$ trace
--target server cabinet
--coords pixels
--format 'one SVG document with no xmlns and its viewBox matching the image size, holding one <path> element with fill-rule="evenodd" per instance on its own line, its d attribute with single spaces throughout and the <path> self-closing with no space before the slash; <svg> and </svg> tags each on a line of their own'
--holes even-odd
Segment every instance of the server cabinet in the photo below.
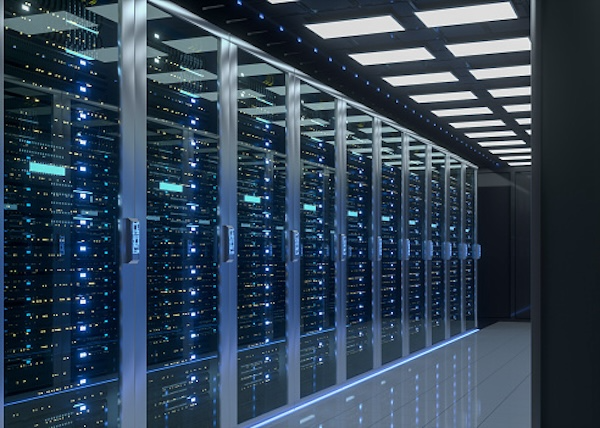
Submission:
<svg viewBox="0 0 600 428">
<path fill-rule="evenodd" d="M 465 165 L 464 174 L 464 230 L 463 241 L 465 246 L 464 273 L 464 280 L 465 298 L 464 302 L 466 329 L 468 330 L 476 327 L 476 283 L 477 279 L 476 270 L 476 260 L 479 256 L 479 251 L 476 238 L 476 201 L 475 197 L 476 187 L 476 169 Z"/>
<path fill-rule="evenodd" d="M 405 272 L 408 303 L 409 331 L 409 349 L 411 353 L 426 347 L 427 332 L 426 279 L 425 259 L 430 251 L 429 245 L 426 241 L 426 232 L 428 228 L 426 217 L 426 145 L 414 140 L 408 142 L 407 168 L 408 172 L 407 181 L 407 219 L 406 238 L 409 242 L 409 255 Z"/>
<path fill-rule="evenodd" d="M 430 295 L 429 308 L 431 323 L 432 345 L 446 339 L 446 294 L 444 260 L 444 242 L 446 238 L 445 192 L 446 184 L 445 176 L 446 166 L 446 154 L 432 147 L 430 162 L 430 179 L 428 185 L 430 186 L 429 235 L 431 253 L 429 277 L 430 287 Z"/>
<path fill-rule="evenodd" d="M 347 112 L 346 153 L 347 168 L 346 173 L 347 196 L 346 200 L 347 220 L 347 242 L 346 329 L 347 351 L 347 377 L 350 378 L 367 371 L 373 368 L 372 294 L 370 244 L 371 235 L 372 161 L 372 135 L 373 129 L 372 118 L 357 109 L 349 108 Z"/>
<path fill-rule="evenodd" d="M 335 158 L 334 141 L 336 121 L 333 97 L 303 82 L 300 86 L 301 109 L 300 113 L 301 145 L 300 208 L 300 240 L 301 244 L 300 265 L 300 304 L 301 308 L 300 323 L 300 394 L 302 398 L 335 384 L 336 380 L 335 265 L 336 222 L 335 191 Z"/>
<path fill-rule="evenodd" d="M 98 8 L 88 7 L 77 1 L 52 2 L 42 1 L 29 9 L 23 2 L 4 1 L 4 40 L 5 45 L 4 84 L 4 228 L 4 335 L 5 347 L 3 366 L 5 425 L 13 427 L 72 425 L 77 426 L 115 425 L 118 418 L 119 348 L 119 196 L 120 176 L 119 78 L 116 61 L 91 61 L 102 53 L 100 46 L 116 46 L 118 23 L 104 16 Z M 116 7 L 117 3 L 108 1 L 106 7 Z"/>
<path fill-rule="evenodd" d="M 240 52 L 238 70 L 238 240 L 238 419 L 241 423 L 287 403 L 286 348 L 286 232 L 286 200 L 285 89 L 281 94 L 281 87 L 285 87 L 285 75 L 277 69 L 244 52 Z"/>
<path fill-rule="evenodd" d="M 218 335 L 219 324 L 217 231 L 219 202 L 218 193 L 218 173 L 220 142 L 218 129 L 217 88 L 217 38 L 182 20 L 163 14 L 161 18 L 148 21 L 148 50 L 147 71 L 148 75 L 147 162 L 147 237 L 148 343 L 147 410 L 149 427 L 187 426 L 212 427 L 217 425 Z M 178 37 L 181 31 L 187 36 L 183 39 Z"/>
<path fill-rule="evenodd" d="M 382 244 L 381 271 L 381 328 L 382 364 L 388 363 L 403 356 L 403 339 L 402 278 L 403 256 L 406 250 L 405 241 L 402 237 L 403 203 L 403 153 L 402 149 L 403 135 L 401 131 L 391 130 L 383 133 L 382 143 L 381 234 Z"/>
<path fill-rule="evenodd" d="M 462 274 L 460 256 L 459 252 L 462 242 L 462 164 L 457 160 L 451 157 L 448 161 L 448 233 L 448 245 L 450 249 L 450 255 L 447 261 L 448 268 L 447 272 L 448 278 L 449 319 L 450 335 L 453 336 L 462 332 L 463 306 Z"/>
</svg>

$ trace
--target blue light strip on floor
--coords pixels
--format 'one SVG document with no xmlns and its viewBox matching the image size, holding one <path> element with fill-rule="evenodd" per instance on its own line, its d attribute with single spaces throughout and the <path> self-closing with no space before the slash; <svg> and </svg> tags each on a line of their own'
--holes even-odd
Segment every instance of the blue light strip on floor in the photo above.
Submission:
<svg viewBox="0 0 600 428">
<path fill-rule="evenodd" d="M 377 371 L 346 384 L 327 393 L 269 418 L 261 422 L 248 425 L 254 428 L 259 428 L 276 421 L 295 412 L 303 409 L 341 392 L 403 365 L 425 355 L 426 355 L 469 336 L 478 332 L 480 329 L 474 329 L 457 336 L 453 338 L 419 352 L 388 366 L 386 366 Z"/>
</svg>

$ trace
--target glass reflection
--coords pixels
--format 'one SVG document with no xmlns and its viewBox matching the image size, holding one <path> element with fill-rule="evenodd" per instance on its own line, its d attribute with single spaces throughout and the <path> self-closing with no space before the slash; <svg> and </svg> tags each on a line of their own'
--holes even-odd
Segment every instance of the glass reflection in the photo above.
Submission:
<svg viewBox="0 0 600 428">
<path fill-rule="evenodd" d="M 42 1 L 33 4 L 5 0 L 5 77 L 5 143 L 3 157 L 5 164 L 5 303 L 5 353 L 4 357 L 5 425 L 13 427 L 52 426 L 117 426 L 118 412 L 119 324 L 119 273 L 118 204 L 120 140 L 117 53 L 117 1 L 107 1 L 101 8 L 78 1 Z"/>
<path fill-rule="evenodd" d="M 371 223 L 372 159 L 372 143 L 373 125 L 371 117 L 356 109 L 348 108 L 347 115 L 347 238 L 348 247 L 347 270 L 347 296 L 346 300 L 347 320 L 347 377 L 352 378 L 373 368 L 372 343 L 372 292 L 370 251 Z"/>
<path fill-rule="evenodd" d="M 279 70 L 244 52 L 240 52 L 238 75 L 238 266 L 238 420 L 242 422 L 281 406 L 287 402 L 286 353 L 286 264 L 285 241 L 286 187 L 285 126 L 285 75 Z"/>
<path fill-rule="evenodd" d="M 335 266 L 334 239 L 335 227 L 334 136 L 335 132 L 334 113 L 334 98 L 306 84 L 301 84 L 301 163 L 302 167 L 301 184 L 301 238 L 302 246 L 301 269 L 301 337 L 300 350 L 301 356 L 300 369 L 302 397 L 321 390 L 334 384 L 336 380 L 335 341 Z"/>
<path fill-rule="evenodd" d="M 216 235 L 218 204 L 218 153 L 219 149 L 217 97 L 217 39 L 182 20 L 151 9 L 148 31 L 149 35 L 147 48 L 148 96 L 147 146 L 148 174 L 147 236 L 148 250 L 147 276 L 148 292 L 148 427 L 185 426 L 211 427 L 218 425 L 217 406 L 218 281 Z"/>
</svg>

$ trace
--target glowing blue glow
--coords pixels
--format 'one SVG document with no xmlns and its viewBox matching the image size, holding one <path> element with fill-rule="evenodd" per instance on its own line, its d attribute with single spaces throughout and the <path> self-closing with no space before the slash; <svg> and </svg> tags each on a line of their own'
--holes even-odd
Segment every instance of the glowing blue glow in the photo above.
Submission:
<svg viewBox="0 0 600 428">
<path fill-rule="evenodd" d="M 348 211 L 348 216 L 350 217 L 357 218 L 358 216 L 358 212 L 356 211 Z"/>
<path fill-rule="evenodd" d="M 61 176 L 66 176 L 66 168 L 48 164 L 43 164 L 34 162 L 30 162 L 29 169 L 31 172 L 35 172 L 45 174 Z"/>
<path fill-rule="evenodd" d="M 94 60 L 94 58 L 90 56 L 84 54 L 67 48 L 65 48 L 65 52 L 72 55 L 76 56 L 85 60 Z"/>
<path fill-rule="evenodd" d="M 307 211 L 316 212 L 317 208 L 317 206 L 316 205 L 308 204 L 304 204 L 303 207 L 304 210 Z"/>
<path fill-rule="evenodd" d="M 182 193 L 183 191 L 183 186 L 181 185 L 165 182 L 160 182 L 159 187 L 160 190 Z"/>
<path fill-rule="evenodd" d="M 245 195 L 244 196 L 244 202 L 252 203 L 257 204 L 261 202 L 261 198 L 257 196 Z"/>
</svg>

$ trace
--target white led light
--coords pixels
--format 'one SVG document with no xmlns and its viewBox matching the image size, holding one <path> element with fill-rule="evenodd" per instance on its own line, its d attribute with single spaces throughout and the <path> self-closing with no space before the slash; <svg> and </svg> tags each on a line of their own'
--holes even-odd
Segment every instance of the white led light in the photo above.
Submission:
<svg viewBox="0 0 600 428">
<path fill-rule="evenodd" d="M 502 2 L 472 6 L 449 8 L 414 13 L 428 28 L 458 25 L 503 20 L 516 19 L 517 15 L 512 7 L 510 2 Z"/>
<path fill-rule="evenodd" d="M 512 88 L 494 89 L 488 90 L 488 91 L 492 97 L 497 98 L 513 97 L 520 96 L 531 96 L 531 87 L 527 86 L 528 87 L 516 87 Z"/>
<path fill-rule="evenodd" d="M 361 53 L 348 55 L 363 66 L 372 65 L 409 62 L 436 59 L 426 48 L 419 47 L 421 48 L 416 48 L 393 50 Z"/>
<path fill-rule="evenodd" d="M 431 112 L 435 115 L 439 117 L 462 116 L 479 115 L 492 114 L 493 112 L 487 107 L 473 107 L 469 108 L 444 109 L 440 110 L 432 110 Z"/>
<path fill-rule="evenodd" d="M 493 154 L 508 154 L 527 153 L 531 153 L 531 148 L 512 148 L 508 149 L 502 149 L 488 150 Z"/>
<path fill-rule="evenodd" d="M 22 4 L 22 6 L 21 6 L 24 11 L 30 11 L 30 6 L 27 4 Z"/>
<path fill-rule="evenodd" d="M 452 52 L 454 56 L 459 57 L 505 53 L 527 51 L 531 50 L 531 41 L 526 37 L 524 38 L 504 39 L 498 40 L 475 42 L 447 45 L 447 48 Z"/>
<path fill-rule="evenodd" d="M 470 72 L 476 79 L 481 80 L 500 78 L 516 77 L 520 77 L 531 76 L 531 65 L 524 65 L 520 66 L 501 67 L 480 69 L 469 70 Z"/>
<path fill-rule="evenodd" d="M 516 121 L 519 125 L 531 125 L 531 118 L 520 118 L 516 119 Z"/>
<path fill-rule="evenodd" d="M 432 94 L 414 95 L 409 97 L 414 101 L 418 103 L 431 103 L 453 101 L 467 100 L 478 99 L 471 91 L 462 91 L 460 92 L 452 92 Z"/>
<path fill-rule="evenodd" d="M 451 126 L 457 129 L 472 128 L 494 127 L 495 126 L 505 126 L 505 123 L 501 120 L 485 120 L 481 121 L 458 122 L 450 123 Z"/>
<path fill-rule="evenodd" d="M 531 130 L 529 129 L 524 132 L 529 133 L 527 134 L 531 135 Z"/>
<path fill-rule="evenodd" d="M 280 4 L 285 3 L 296 2 L 299 0 L 267 0 L 269 3 L 274 4 Z"/>
<path fill-rule="evenodd" d="M 491 131 L 487 132 L 482 132 L 470 133 L 464 134 L 469 138 L 473 139 L 482 138 L 505 137 L 509 137 L 516 136 L 516 133 L 513 131 Z"/>
<path fill-rule="evenodd" d="M 404 31 L 404 28 L 389 14 L 384 16 L 344 20 L 313 24 L 307 24 L 306 27 L 322 38 L 326 39 L 335 38 L 357 36 L 372 34 L 385 33 L 400 31 Z"/>
<path fill-rule="evenodd" d="M 432 73 L 408 75 L 385 77 L 383 79 L 393 86 L 405 86 L 420 85 L 438 83 L 446 83 L 459 81 L 451 72 L 440 72 L 438 73 Z"/>
<path fill-rule="evenodd" d="M 521 140 L 504 140 L 502 141 L 478 142 L 478 144 L 482 147 L 502 147 L 518 145 L 526 145 L 525 141 Z"/>
<path fill-rule="evenodd" d="M 531 166 L 531 162 L 523 161 L 525 162 L 508 162 L 508 165 L 511 166 Z"/>
<path fill-rule="evenodd" d="M 529 160 L 531 159 L 531 155 L 516 155 L 514 156 L 500 156 L 500 159 L 506 161 L 514 161 L 525 160 Z"/>
<path fill-rule="evenodd" d="M 509 105 L 503 106 L 503 107 L 506 111 L 510 113 L 515 112 L 527 112 L 531 111 L 531 104 L 517 104 L 513 105 Z"/>
</svg>

